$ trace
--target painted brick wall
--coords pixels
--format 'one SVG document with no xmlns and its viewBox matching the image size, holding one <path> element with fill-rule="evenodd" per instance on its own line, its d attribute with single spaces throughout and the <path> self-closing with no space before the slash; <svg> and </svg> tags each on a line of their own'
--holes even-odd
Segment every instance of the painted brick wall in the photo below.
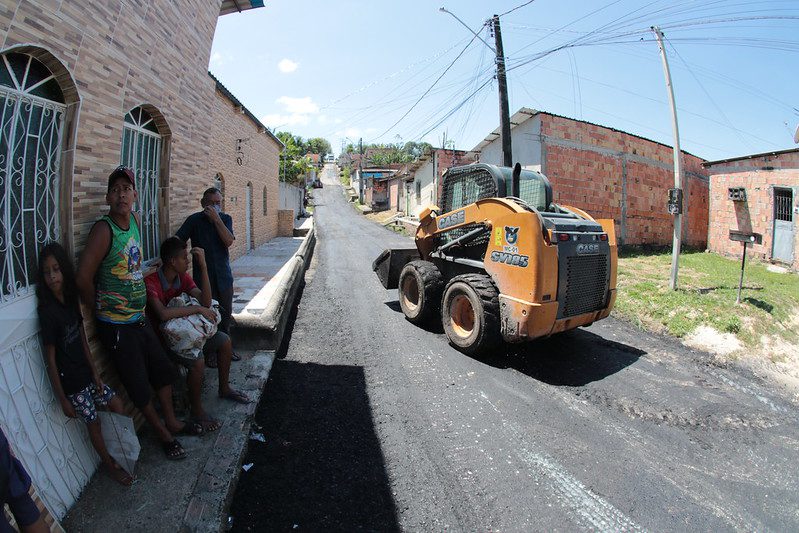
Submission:
<svg viewBox="0 0 799 533">
<path fill-rule="evenodd" d="M 799 152 L 773 156 L 766 156 L 710 165 L 711 178 L 710 195 L 711 200 L 708 247 L 711 251 L 733 257 L 741 257 L 742 243 L 729 241 L 729 230 L 760 233 L 763 237 L 762 244 L 747 245 L 748 256 L 767 261 L 771 261 L 774 235 L 774 186 L 793 190 L 793 224 L 794 240 L 792 270 L 799 270 L 799 231 L 797 225 L 799 202 Z M 734 202 L 727 197 L 729 187 L 745 187 L 746 193 L 746 202 Z"/>
<path fill-rule="evenodd" d="M 673 185 L 673 152 L 671 148 L 636 136 L 597 125 L 540 112 L 543 144 L 542 170 L 553 183 L 555 202 L 584 209 L 596 218 L 615 218 L 617 236 L 624 244 L 646 244 L 665 245 L 671 243 L 673 231 L 672 217 L 666 212 L 667 192 Z M 702 159 L 683 152 L 684 194 L 683 243 L 702 248 L 707 244 L 708 196 L 707 172 L 701 165 Z"/>
</svg>

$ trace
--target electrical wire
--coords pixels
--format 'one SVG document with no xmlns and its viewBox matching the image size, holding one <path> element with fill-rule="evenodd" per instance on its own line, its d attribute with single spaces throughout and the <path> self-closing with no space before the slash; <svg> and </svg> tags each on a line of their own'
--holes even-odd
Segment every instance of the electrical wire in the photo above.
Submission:
<svg viewBox="0 0 799 533">
<path fill-rule="evenodd" d="M 521 8 L 530 4 L 536 0 L 530 0 L 509 10 L 499 15 L 498 16 L 498 17 L 502 17 L 511 13 Z"/>
</svg>

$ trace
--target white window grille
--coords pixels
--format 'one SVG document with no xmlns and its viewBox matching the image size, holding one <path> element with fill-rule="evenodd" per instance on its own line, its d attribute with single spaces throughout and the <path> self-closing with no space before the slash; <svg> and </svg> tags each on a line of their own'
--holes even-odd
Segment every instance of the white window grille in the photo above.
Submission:
<svg viewBox="0 0 799 533">
<path fill-rule="evenodd" d="M 122 150 L 120 162 L 133 170 L 136 177 L 136 187 L 138 198 L 135 209 L 141 216 L 141 235 L 144 261 L 157 257 L 160 245 L 159 226 L 159 202 L 160 164 L 162 139 L 150 114 L 140 106 L 132 110 L 125 116 L 123 128 Z"/>
<path fill-rule="evenodd" d="M 41 62 L 27 54 L 8 53 L 1 56 L 0 65 L 0 305 L 29 293 L 34 283 L 38 251 L 47 242 L 59 239 L 60 226 L 59 195 L 62 136 L 66 106 L 62 91 L 54 76 Z"/>
</svg>

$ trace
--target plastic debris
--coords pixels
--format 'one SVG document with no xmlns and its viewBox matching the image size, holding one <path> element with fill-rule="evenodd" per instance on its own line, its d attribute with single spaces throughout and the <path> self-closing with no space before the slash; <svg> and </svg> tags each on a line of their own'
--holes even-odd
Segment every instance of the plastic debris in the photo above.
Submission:
<svg viewBox="0 0 799 533">
<path fill-rule="evenodd" d="M 242 466 L 242 469 L 246 472 L 248 471 L 253 467 L 254 463 L 249 463 Z"/>
<path fill-rule="evenodd" d="M 250 441 L 251 440 L 262 442 L 266 442 L 265 436 L 261 433 L 252 433 L 250 437 Z"/>
</svg>

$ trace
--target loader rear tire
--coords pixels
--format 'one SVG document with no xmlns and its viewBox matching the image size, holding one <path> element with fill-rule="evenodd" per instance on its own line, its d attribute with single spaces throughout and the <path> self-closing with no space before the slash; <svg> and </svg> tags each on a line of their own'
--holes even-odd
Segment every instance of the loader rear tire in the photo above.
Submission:
<svg viewBox="0 0 799 533">
<path fill-rule="evenodd" d="M 484 354 L 489 348 L 497 346 L 501 339 L 500 330 L 499 293 L 490 277 L 482 274 L 463 274 L 451 279 L 444 292 L 441 311 L 443 328 L 451 344 L 461 351 L 469 355 Z"/>
<path fill-rule="evenodd" d="M 418 325 L 428 322 L 438 313 L 443 285 L 442 275 L 436 266 L 429 261 L 415 260 L 405 265 L 400 274 L 398 291 L 400 305 L 404 314 L 409 321 Z"/>
</svg>

